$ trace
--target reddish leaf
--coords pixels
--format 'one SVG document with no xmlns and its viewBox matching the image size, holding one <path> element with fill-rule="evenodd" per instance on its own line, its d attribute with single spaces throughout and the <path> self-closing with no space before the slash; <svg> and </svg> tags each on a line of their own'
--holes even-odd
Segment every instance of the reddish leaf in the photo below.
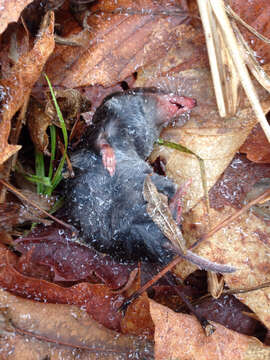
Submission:
<svg viewBox="0 0 270 360">
<path fill-rule="evenodd" d="M 31 250 L 21 256 L 20 256 L 16 265 L 16 270 L 17 270 L 24 275 L 27 276 L 36 278 L 53 282 L 54 277 L 54 273 L 53 272 L 49 266 L 37 264 L 32 262 L 31 259 L 32 252 Z"/>
<path fill-rule="evenodd" d="M 38 264 L 50 266 L 54 273 L 54 281 L 75 281 L 87 279 L 95 274 L 101 280 L 110 288 L 117 289 L 125 285 L 129 278 L 130 273 L 134 269 L 134 265 L 122 264 L 113 260 L 111 257 L 102 255 L 91 248 L 79 244 L 72 241 L 68 230 L 59 228 L 53 225 L 46 227 L 40 226 L 27 236 L 16 241 L 16 250 L 24 254 L 30 251 L 28 259 L 35 264 Z"/>
<path fill-rule="evenodd" d="M 29 95 L 34 84 L 36 82 L 40 75 L 44 65 L 54 48 L 54 36 L 53 32 L 54 28 L 54 18 L 53 13 L 48 13 L 45 17 L 36 42 L 32 50 L 28 53 L 20 57 L 19 61 L 14 66 L 11 71 L 9 78 L 2 80 L 0 85 L 1 99 L 3 102 L 0 125 L 0 164 L 6 161 L 13 154 L 21 148 L 17 145 L 9 145 L 7 141 L 10 133 L 10 121 L 14 115 L 20 108 Z"/>
<path fill-rule="evenodd" d="M 221 178 L 218 181 L 212 188 L 209 193 L 210 202 L 212 207 L 216 209 L 220 209 L 227 205 L 233 206 L 239 209 L 245 196 L 251 189 L 254 184 L 261 179 L 266 177 L 270 177 L 270 166 L 265 164 L 259 164 L 253 163 L 246 159 L 245 155 L 236 155 L 230 165 L 225 171 Z"/>
<path fill-rule="evenodd" d="M 197 305 L 196 308 L 199 314 L 210 320 L 217 322 L 225 326 L 230 329 L 246 335 L 254 336 L 261 335 L 265 335 L 266 331 L 265 327 L 257 320 L 243 313 L 244 312 L 248 313 L 252 313 L 252 311 L 232 295 L 221 295 L 221 297 L 217 299 L 211 298 L 206 299 L 204 302 Z"/>
<path fill-rule="evenodd" d="M 147 337 L 152 340 L 154 335 L 154 325 L 150 313 L 149 303 L 149 299 L 145 291 L 139 298 L 132 302 L 128 307 L 124 317 L 121 321 L 121 332 L 123 333 L 137 335 L 143 335 Z M 137 276 L 137 279 L 133 284 L 128 290 L 126 294 L 128 296 L 130 296 L 141 287 L 141 266 L 139 269 L 139 276 Z"/>
<path fill-rule="evenodd" d="M 266 37 L 270 38 L 270 25 L 269 21 L 270 11 L 270 4 L 268 0 L 248 0 L 248 7 L 246 0 L 230 0 L 231 6 L 244 21 L 253 27 L 260 33 Z M 259 39 L 253 34 L 241 26 L 241 31 L 249 42 L 251 47 L 256 53 L 256 57 L 260 58 L 261 63 L 268 63 L 270 60 L 270 46 L 263 41 Z"/>
<path fill-rule="evenodd" d="M 258 163 L 270 163 L 270 144 L 265 135 L 264 132 L 261 127 L 258 123 L 253 129 L 252 131 L 245 142 L 241 147 L 239 150 L 241 153 L 245 153 L 248 159 L 251 161 Z"/>
<path fill-rule="evenodd" d="M 70 304 L 82 306 L 86 309 L 88 313 L 92 315 L 94 319 L 111 329 L 120 330 L 121 313 L 117 311 L 123 300 L 123 295 L 114 293 L 104 285 L 100 285 L 87 283 L 82 283 L 69 287 L 62 287 L 56 284 L 43 280 L 26 276 L 18 272 L 15 268 L 18 258 L 4 247 L 0 243 L 0 285 L 5 289 L 17 295 L 38 301 L 61 304 Z"/>
<path fill-rule="evenodd" d="M 0 229 L 10 230 L 17 225 L 22 224 L 26 222 L 42 222 L 47 225 L 50 224 L 50 221 L 46 219 L 42 219 L 43 213 L 35 208 L 30 206 L 27 203 L 23 204 L 18 202 L 10 201 L 6 199 L 5 203 L 0 203 Z M 26 189 L 20 189 L 20 193 L 27 197 L 29 200 L 34 202 L 40 206 L 44 210 L 48 212 L 53 205 L 54 198 L 49 199 L 48 197 L 40 195 Z"/>
<path fill-rule="evenodd" d="M 46 71 L 55 84 L 67 87 L 74 87 L 99 84 L 107 87 L 121 81 L 133 73 L 141 66 L 148 64 L 165 55 L 168 50 L 177 39 L 177 27 L 186 18 L 186 14 L 179 14 L 180 7 L 175 6 L 171 1 L 163 0 L 158 2 L 150 0 L 137 1 L 133 0 L 123 0 L 119 1 L 103 0 L 98 2 L 91 10 L 91 14 L 88 18 L 88 24 L 92 31 L 81 31 L 77 37 L 82 47 L 57 46 L 54 54 L 48 63 Z M 123 9 L 123 14 L 119 13 L 119 9 Z M 74 28 L 71 33 L 74 34 Z"/>
</svg>

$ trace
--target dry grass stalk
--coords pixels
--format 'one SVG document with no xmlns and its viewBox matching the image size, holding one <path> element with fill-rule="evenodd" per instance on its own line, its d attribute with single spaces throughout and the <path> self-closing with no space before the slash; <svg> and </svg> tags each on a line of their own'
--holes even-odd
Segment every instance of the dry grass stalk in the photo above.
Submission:
<svg viewBox="0 0 270 360">
<path fill-rule="evenodd" d="M 266 119 L 257 94 L 250 77 L 249 73 L 247 69 L 246 62 L 250 64 L 251 71 L 256 74 L 260 81 L 268 87 L 268 78 L 259 66 L 259 64 L 254 65 L 254 60 L 251 58 L 247 61 L 243 54 L 243 44 L 239 46 L 240 42 L 236 38 L 230 22 L 227 15 L 223 0 L 197 0 L 204 29 L 207 43 L 208 53 L 219 112 L 221 117 L 233 115 L 232 111 L 236 111 L 237 105 L 237 91 L 236 92 L 238 77 L 244 89 L 257 118 L 261 125 L 269 142 L 270 142 L 270 127 Z M 219 57 L 222 52 L 229 55 Z M 228 84 L 223 86 L 222 81 Z M 228 83 L 228 77 L 229 73 L 230 82 Z M 227 67 L 230 71 L 225 71 Z M 233 101 L 228 100 L 233 97 Z"/>
<path fill-rule="evenodd" d="M 212 75 L 213 83 L 215 91 L 218 109 L 221 117 L 225 117 L 227 114 L 223 93 L 218 61 L 216 51 L 217 46 L 216 42 L 217 40 L 214 34 L 216 31 L 216 23 L 212 15 L 213 15 L 211 9 L 209 1 L 201 0 L 197 0 L 205 34 L 208 52 L 208 56 L 210 64 Z"/>
</svg>

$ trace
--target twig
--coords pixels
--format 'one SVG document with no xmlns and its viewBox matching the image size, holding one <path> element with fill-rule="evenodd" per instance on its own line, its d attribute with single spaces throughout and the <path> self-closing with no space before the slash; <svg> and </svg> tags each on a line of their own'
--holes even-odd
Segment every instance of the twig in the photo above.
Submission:
<svg viewBox="0 0 270 360">
<path fill-rule="evenodd" d="M 258 203 L 266 198 L 270 195 L 270 189 L 268 189 L 262 194 L 247 204 L 241 209 L 232 215 L 230 216 L 220 223 L 206 234 L 201 237 L 192 247 L 192 248 L 196 247 L 203 241 L 211 237 L 222 228 L 228 225 L 234 220 L 244 213 L 246 211 L 252 206 Z"/>
<path fill-rule="evenodd" d="M 75 230 L 73 226 L 66 223 L 59 219 L 58 219 L 43 209 L 35 202 L 29 199 L 21 193 L 14 187 L 3 179 L 0 179 L 0 183 L 1 183 L 14 194 L 18 197 L 22 199 L 24 201 L 28 203 L 32 206 L 37 209 L 45 215 L 66 228 L 70 229 L 73 233 Z"/>
<path fill-rule="evenodd" d="M 242 288 L 235 289 L 231 289 L 225 290 L 221 293 L 228 294 L 234 294 L 245 293 L 258 290 L 265 288 L 270 287 L 270 282 L 265 282 L 267 283 L 263 283 L 263 284 L 248 288 L 240 289 Z"/>
<path fill-rule="evenodd" d="M 270 287 L 270 282 L 267 282 L 253 287 L 245 288 L 227 289 L 223 290 L 221 294 L 222 295 L 228 295 L 241 294 L 259 290 L 262 289 Z M 193 306 L 201 303 L 205 300 L 212 297 L 211 293 L 208 293 L 193 301 L 192 304 Z M 183 308 L 183 306 L 181 306 L 176 310 L 181 311 Z"/>
<path fill-rule="evenodd" d="M 118 311 L 125 311 L 129 304 L 130 304 L 136 299 L 144 292 L 150 288 L 153 285 L 167 273 L 172 270 L 175 266 L 183 260 L 184 259 L 179 256 L 178 256 L 173 260 L 151 279 L 147 282 L 139 289 L 133 293 L 130 297 L 128 297 L 125 301 L 118 309 Z"/>
</svg>

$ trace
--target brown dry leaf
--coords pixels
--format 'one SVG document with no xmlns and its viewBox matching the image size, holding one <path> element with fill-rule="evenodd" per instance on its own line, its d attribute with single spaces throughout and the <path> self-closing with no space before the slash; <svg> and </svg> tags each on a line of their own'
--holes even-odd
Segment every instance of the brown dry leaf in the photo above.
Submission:
<svg viewBox="0 0 270 360">
<path fill-rule="evenodd" d="M 30 93 L 33 86 L 39 77 L 44 65 L 54 48 L 54 14 L 51 12 L 45 16 L 38 35 L 35 45 L 31 51 L 20 58 L 18 62 L 13 67 L 9 78 L 0 82 L 0 89 L 2 93 L 3 109 L 1 113 L 0 134 L 0 165 L 8 159 L 12 155 L 20 149 L 19 145 L 8 145 L 8 139 L 10 131 L 10 123 L 13 116 L 20 108 Z"/>
<path fill-rule="evenodd" d="M 11 235 L 7 232 L 6 231 L 1 229 L 0 232 L 0 243 L 2 244 L 11 245 L 13 243 L 13 239 Z"/>
<path fill-rule="evenodd" d="M 81 113 L 90 111 L 91 105 L 90 101 L 85 97 L 79 91 L 75 89 L 58 89 L 54 91 L 55 95 L 58 104 L 61 110 L 67 129 L 71 130 L 75 122 L 79 117 Z M 50 96 L 46 104 L 45 108 L 45 112 L 52 120 L 52 121 L 56 126 L 61 127 L 54 104 Z"/>
<path fill-rule="evenodd" d="M 119 357 L 112 355 L 108 355 L 92 352 L 85 350 L 71 348 L 67 346 L 60 346 L 60 345 L 44 341 L 21 334 L 10 331 L 9 332 L 5 331 L 0 339 L 1 354 L 0 359 L 3 360 L 9 359 L 10 360 L 43 360 L 47 359 L 54 360 L 78 360 L 76 359 L 85 360 L 100 360 L 101 356 L 105 360 L 118 360 Z"/>
<path fill-rule="evenodd" d="M 82 31 L 80 40 L 82 47 L 56 46 L 56 50 L 47 65 L 46 72 L 55 85 L 61 85 L 69 88 L 74 87 L 99 84 L 107 87 L 123 80 L 143 65 L 152 63 L 157 59 L 164 56 L 177 38 L 178 25 L 182 23 L 186 16 L 180 14 L 172 15 L 173 11 L 178 11 L 182 8 L 174 6 L 170 1 L 164 0 L 158 2 L 151 0 L 121 0 L 116 2 L 111 0 L 101 0 L 91 10 L 91 14 L 88 18 L 88 24 L 92 31 Z M 147 10 L 162 12 L 171 11 L 169 16 L 147 13 Z M 125 9 L 136 12 L 134 14 L 125 14 Z M 123 14 L 113 12 L 123 8 Z M 145 13 L 141 14 L 143 8 Z"/>
<path fill-rule="evenodd" d="M 199 323 L 193 316 L 184 314 L 176 313 L 169 309 L 155 302 L 150 300 L 150 307 L 151 315 L 155 324 L 155 360 L 179 359 L 192 360 L 249 360 L 270 359 L 270 347 L 264 346 L 260 341 L 255 338 L 240 334 L 228 329 L 221 325 L 215 323 L 216 331 L 210 336 L 206 337 L 205 333 Z"/>
<path fill-rule="evenodd" d="M 12 67 L 17 63 L 20 57 L 26 55 L 29 51 L 29 50 L 33 45 L 33 39 L 22 24 L 15 23 L 10 26 L 8 30 L 4 32 L 1 36 L 0 54 L 1 68 L 1 79 L 8 79 L 10 75 Z"/>
<path fill-rule="evenodd" d="M 199 35 L 193 30 L 188 38 L 181 40 L 166 56 L 153 66 L 148 67 L 139 72 L 135 86 L 156 86 L 163 89 L 197 99 L 197 106 L 192 109 L 189 115 L 183 115 L 178 121 L 179 125 L 173 128 L 167 128 L 162 134 L 162 139 L 181 144 L 204 160 L 206 176 L 205 178 L 208 190 L 213 186 L 219 177 L 229 164 L 233 157 L 247 137 L 257 120 L 249 104 L 244 96 L 240 97 L 240 102 L 236 116 L 224 119 L 219 116 L 210 72 L 208 68 L 195 68 L 175 73 L 175 69 L 181 68 L 183 62 L 189 63 L 189 60 L 196 51 L 196 42 Z M 193 207 L 204 194 L 200 164 L 196 156 L 161 146 L 157 146 L 151 156 L 152 162 L 159 156 L 166 161 L 166 175 L 173 178 L 175 182 L 182 186 L 191 180 L 188 193 L 188 199 L 184 207 L 184 211 Z M 266 114 L 270 108 L 270 99 L 268 94 L 263 90 L 260 91 L 261 99 L 261 104 Z M 189 44 L 187 54 L 183 53 L 187 41 Z"/>
<path fill-rule="evenodd" d="M 127 359 L 126 355 L 122 355 L 116 352 L 112 353 L 90 351 L 79 348 L 73 348 L 64 345 L 62 346 L 30 337 L 23 334 L 9 333 L 11 334 L 6 334 L 0 339 L 1 355 L 2 355 L 1 360 L 48 360 L 46 359 L 55 360 L 123 360 Z"/>
<path fill-rule="evenodd" d="M 9 23 L 17 21 L 23 9 L 34 0 L 0 0 L 0 10 L 1 8 L 0 15 L 0 34 L 4 31 Z"/>
<path fill-rule="evenodd" d="M 38 150 L 48 154 L 47 150 L 49 142 L 47 131 L 48 126 L 53 124 L 59 127 L 61 127 L 55 108 L 49 93 L 47 93 L 48 100 L 44 104 L 39 102 L 33 97 L 31 97 L 28 109 L 27 123 L 30 135 L 33 143 Z M 85 97 L 76 89 L 56 89 L 54 93 L 63 116 L 67 130 L 71 130 L 73 125 L 79 118 L 80 114 L 89 111 L 91 107 L 90 101 Z"/>
<path fill-rule="evenodd" d="M 41 152 L 46 152 L 49 142 L 48 136 L 46 132 L 49 125 L 51 125 L 51 120 L 47 114 L 45 114 L 43 107 L 33 98 L 31 98 L 28 109 L 27 126 L 28 124 L 29 133 L 31 137 L 32 141 L 37 149 Z"/>
<path fill-rule="evenodd" d="M 87 359 L 135 359 L 142 358 L 147 354 L 151 359 L 152 344 L 148 341 L 133 336 L 123 335 L 107 329 L 90 318 L 86 312 L 75 306 L 66 305 L 44 304 L 20 298 L 12 295 L 0 289 L 0 307 L 4 310 L 1 315 L 7 320 L 2 322 L 2 334 L 0 342 L 0 346 L 2 350 L 0 355 L 3 360 L 8 353 L 8 359 L 43 359 L 47 357 L 51 359 L 74 359 L 78 358 Z M 28 346 L 28 341 L 33 345 L 33 349 Z M 18 335 L 25 335 L 23 339 Z M 41 351 L 41 355 L 36 356 Z M 13 338 L 17 334 L 17 338 Z"/>
</svg>

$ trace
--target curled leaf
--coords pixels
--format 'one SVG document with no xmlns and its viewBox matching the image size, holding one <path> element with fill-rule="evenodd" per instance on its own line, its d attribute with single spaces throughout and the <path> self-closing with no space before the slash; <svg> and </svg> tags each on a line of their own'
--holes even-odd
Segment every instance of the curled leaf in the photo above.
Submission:
<svg viewBox="0 0 270 360">
<path fill-rule="evenodd" d="M 180 229 L 177 225 L 172 216 L 170 209 L 169 209 L 167 197 L 164 195 L 159 193 L 156 187 L 152 181 L 151 181 L 150 175 L 146 177 L 144 184 L 143 193 L 144 198 L 147 202 L 147 211 L 149 215 L 163 233 L 172 243 L 175 247 L 180 248 L 181 252 L 185 254 L 186 250 L 185 241 L 183 237 Z"/>
<path fill-rule="evenodd" d="M 19 61 L 14 66 L 11 71 L 9 78 L 1 81 L 0 88 L 3 111 L 0 114 L 0 165 L 19 150 L 20 146 L 7 144 L 11 126 L 11 119 L 24 103 L 25 99 L 30 93 L 33 86 L 39 77 L 45 63 L 52 52 L 54 47 L 54 40 L 53 36 L 54 26 L 54 14 L 49 12 L 45 17 L 38 35 L 37 40 L 32 50 L 28 53 L 21 57 Z"/>
</svg>

